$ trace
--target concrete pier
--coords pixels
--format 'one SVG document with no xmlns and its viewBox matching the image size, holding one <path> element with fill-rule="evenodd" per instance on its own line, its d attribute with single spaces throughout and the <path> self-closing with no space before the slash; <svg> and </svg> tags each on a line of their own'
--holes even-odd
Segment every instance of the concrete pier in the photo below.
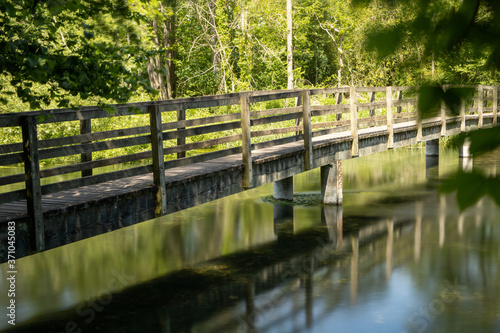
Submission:
<svg viewBox="0 0 500 333">
<path fill-rule="evenodd" d="M 426 156 L 439 156 L 439 139 L 436 139 L 432 140 L 426 141 Z"/>
<path fill-rule="evenodd" d="M 329 205 L 342 205 L 343 200 L 342 187 L 343 189 L 342 166 L 342 162 L 343 161 L 339 160 L 335 162 L 321 167 L 321 198 L 323 203 Z"/>
<path fill-rule="evenodd" d="M 470 152 L 470 140 L 468 139 L 466 139 L 464 143 L 459 147 L 459 157 L 463 158 L 467 158 L 472 157 L 471 153 Z"/>
<path fill-rule="evenodd" d="M 273 182 L 273 198 L 277 200 L 282 200 L 293 201 L 293 177 L 288 177 L 278 181 Z"/>
</svg>

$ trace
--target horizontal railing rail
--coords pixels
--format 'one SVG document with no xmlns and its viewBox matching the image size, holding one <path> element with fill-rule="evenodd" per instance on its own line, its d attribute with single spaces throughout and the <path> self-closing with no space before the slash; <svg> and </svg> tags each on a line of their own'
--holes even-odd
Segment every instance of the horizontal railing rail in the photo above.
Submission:
<svg viewBox="0 0 500 333">
<path fill-rule="evenodd" d="M 344 132 L 352 139 L 352 156 L 358 156 L 358 131 L 367 128 L 383 126 L 388 135 L 388 148 L 394 147 L 394 125 L 408 122 L 417 125 L 419 141 L 425 123 L 440 121 L 443 125 L 452 116 L 443 105 L 438 119 L 422 120 L 417 113 L 418 87 L 345 87 L 339 88 L 248 92 L 160 101 L 112 105 L 106 108 L 88 107 L 31 112 L 0 114 L 0 131 L 9 129 L 19 136 L 0 146 L 0 167 L 23 165 L 25 171 L 0 177 L 0 204 L 26 199 L 29 214 L 36 220 L 42 220 L 41 196 L 44 195 L 127 177 L 153 173 L 158 192 L 157 214 L 166 213 L 164 169 L 183 166 L 241 153 L 245 169 L 244 184 L 246 188 L 252 187 L 252 151 L 303 140 L 306 170 L 312 168 L 312 138 Z M 475 91 L 474 95 L 460 106 L 460 115 L 454 117 L 461 121 L 461 129 L 465 131 L 465 121 L 472 117 L 478 118 L 478 128 L 483 126 L 485 117 L 493 117 L 493 124 L 497 122 L 498 88 L 494 86 L 471 86 Z M 67 124 L 72 129 L 60 136 L 42 139 L 39 129 L 61 123 Z M 124 116 L 134 125 L 122 128 L 98 130 L 111 122 L 120 124 Z M 80 173 L 75 179 L 53 180 L 49 177 Z M 62 159 L 64 164 L 41 169 L 40 161 L 47 165 Z M 101 168 L 117 166 L 121 169 L 102 172 Z"/>
</svg>

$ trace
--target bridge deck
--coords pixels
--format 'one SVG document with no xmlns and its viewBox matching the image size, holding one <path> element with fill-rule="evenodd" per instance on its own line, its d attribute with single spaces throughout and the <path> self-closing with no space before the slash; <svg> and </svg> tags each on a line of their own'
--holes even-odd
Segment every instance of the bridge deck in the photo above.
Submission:
<svg viewBox="0 0 500 333">
<path fill-rule="evenodd" d="M 44 213 L 55 211 L 63 211 L 73 206 L 86 205 L 111 198 L 138 193 L 142 191 L 154 190 L 153 174 L 147 174 L 107 182 L 59 192 L 42 196 L 42 205 Z M 236 154 L 186 166 L 172 168 L 165 170 L 166 183 L 183 182 L 187 181 L 191 178 L 224 171 L 239 166 L 243 167 L 242 154 Z M 283 155 L 304 150 L 303 140 L 286 144 L 252 151 L 252 159 L 255 164 L 264 160 L 277 159 Z M 8 221 L 27 216 L 26 200 L 21 200 L 0 205 L 0 221 Z M 346 131 L 313 138 L 313 145 L 316 146 L 350 138 L 350 132 Z M 360 136 L 368 136 L 379 135 L 387 131 L 387 126 L 381 126 L 358 130 Z M 415 122 L 407 122 L 394 125 L 395 130 L 415 126 Z"/>
</svg>

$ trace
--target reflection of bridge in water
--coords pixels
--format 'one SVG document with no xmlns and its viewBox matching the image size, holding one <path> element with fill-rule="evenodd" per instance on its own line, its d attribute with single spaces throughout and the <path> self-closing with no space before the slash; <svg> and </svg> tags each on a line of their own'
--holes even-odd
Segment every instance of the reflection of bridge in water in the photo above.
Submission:
<svg viewBox="0 0 500 333">
<path fill-rule="evenodd" d="M 157 332 L 186 331 L 198 330 L 215 332 L 234 331 L 267 331 L 273 328 L 280 328 L 289 331 L 306 329 L 347 304 L 357 304 L 359 295 L 371 290 L 384 290 L 384 281 L 390 280 L 394 269 L 404 262 L 421 260 L 423 237 L 433 238 L 433 223 L 425 223 L 426 213 L 425 208 L 431 206 L 438 211 L 439 220 L 436 241 L 441 248 L 446 241 L 446 232 L 453 228 L 461 235 L 474 224 L 469 223 L 464 227 L 464 218 L 480 221 L 482 209 L 476 209 L 472 215 L 461 214 L 457 223 L 447 223 L 448 201 L 455 199 L 435 194 L 414 202 L 400 203 L 400 209 L 415 217 L 382 216 L 378 218 L 357 219 L 350 217 L 344 220 L 341 206 L 324 206 L 321 211 L 321 224 L 298 231 L 293 206 L 274 204 L 276 241 L 264 244 L 246 251 L 238 252 L 183 269 L 135 286 L 130 286 L 122 292 L 112 295 L 112 300 L 105 297 L 97 298 L 92 309 L 92 302 L 65 310 L 58 314 L 43 315 L 29 326 L 18 325 L 13 331 L 27 329 L 34 331 L 63 331 L 69 322 L 87 331 L 95 330 L 132 332 L 145 330 Z M 366 278 L 375 274 L 380 278 L 367 283 Z M 328 276 L 331 283 L 325 285 L 322 277 Z"/>
</svg>

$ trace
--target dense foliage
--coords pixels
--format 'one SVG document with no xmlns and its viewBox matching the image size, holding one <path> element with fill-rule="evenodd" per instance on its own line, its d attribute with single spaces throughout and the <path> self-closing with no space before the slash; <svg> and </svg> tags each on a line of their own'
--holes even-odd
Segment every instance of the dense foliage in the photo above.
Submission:
<svg viewBox="0 0 500 333">
<path fill-rule="evenodd" d="M 260 0 L 135 0 L 91 1 L 69 0 L 62 1 L 2 0 L 0 4 L 0 73 L 2 113 L 32 109 L 144 99 L 207 95 L 245 90 L 281 89 L 287 86 L 286 3 Z M 293 62 L 295 86 L 400 85 L 415 85 L 427 80 L 440 83 L 493 83 L 497 72 L 485 69 L 498 68 L 498 45 L 490 41 L 498 40 L 494 33 L 498 16 L 494 1 L 455 0 L 398 2 L 356 0 L 354 8 L 347 0 L 294 0 L 293 5 Z M 374 62 L 376 52 L 380 57 Z"/>
</svg>

